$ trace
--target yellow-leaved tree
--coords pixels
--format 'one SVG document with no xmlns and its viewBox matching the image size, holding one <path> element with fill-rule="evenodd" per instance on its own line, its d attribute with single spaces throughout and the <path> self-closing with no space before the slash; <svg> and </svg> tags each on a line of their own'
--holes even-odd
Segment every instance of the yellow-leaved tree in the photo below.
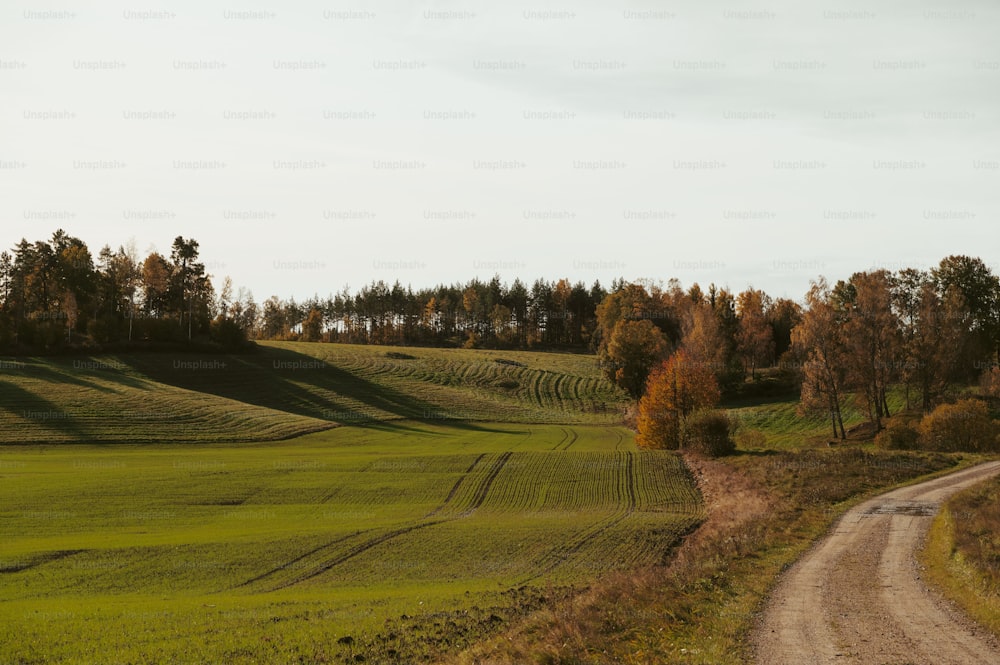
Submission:
<svg viewBox="0 0 1000 665">
<path fill-rule="evenodd" d="M 637 443 L 644 447 L 666 449 L 677 449 L 682 448 L 685 420 L 697 411 L 715 406 L 720 398 L 720 391 L 713 370 L 708 363 L 697 360 L 683 348 L 677 351 L 666 361 L 649 375 L 645 393 L 638 405 L 637 426 L 638 432 Z"/>
</svg>

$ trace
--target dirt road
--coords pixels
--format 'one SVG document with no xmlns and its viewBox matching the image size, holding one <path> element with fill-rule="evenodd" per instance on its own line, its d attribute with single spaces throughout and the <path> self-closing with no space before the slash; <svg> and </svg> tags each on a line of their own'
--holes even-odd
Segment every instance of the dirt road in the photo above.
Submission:
<svg viewBox="0 0 1000 665">
<path fill-rule="evenodd" d="M 774 591 L 753 639 L 759 665 L 795 665 L 831 663 L 962 665 L 1000 663 L 1000 643 L 930 592 L 921 581 L 914 550 L 923 542 L 932 517 L 949 495 L 1000 472 L 1000 462 L 991 462 L 924 483 L 889 492 L 850 509 L 835 526 L 831 533 L 785 573 Z"/>
</svg>

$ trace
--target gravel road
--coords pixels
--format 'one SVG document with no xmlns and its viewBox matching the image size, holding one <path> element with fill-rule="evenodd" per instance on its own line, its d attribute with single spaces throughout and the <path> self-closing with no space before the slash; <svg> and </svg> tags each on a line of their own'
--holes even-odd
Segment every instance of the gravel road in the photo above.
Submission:
<svg viewBox="0 0 1000 665">
<path fill-rule="evenodd" d="M 915 554 L 942 502 L 954 493 L 1000 473 L 1000 462 L 990 462 L 930 481 L 885 493 L 853 508 L 840 519 L 830 533 L 784 574 L 771 596 L 753 640 L 758 665 L 843 663 L 929 665 L 970 665 L 980 663 L 1000 663 L 1000 643 L 927 588 L 922 581 Z"/>
</svg>

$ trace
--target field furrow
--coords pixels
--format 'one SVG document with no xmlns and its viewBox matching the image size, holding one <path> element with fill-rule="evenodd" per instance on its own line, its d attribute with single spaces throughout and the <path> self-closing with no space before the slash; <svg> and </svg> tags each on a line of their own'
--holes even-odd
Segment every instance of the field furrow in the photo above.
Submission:
<svg viewBox="0 0 1000 665">
<path fill-rule="evenodd" d="M 476 490 L 471 501 L 470 505 L 465 514 L 469 514 L 482 506 L 486 499 L 493 484 L 502 470 L 513 454 L 509 451 L 500 455 L 493 463 L 488 474 Z"/>
<path fill-rule="evenodd" d="M 296 585 L 316 577 L 370 550 L 391 540 L 420 529 L 422 529 L 440 524 L 444 520 L 434 520 L 406 526 L 367 540 L 352 547 L 346 552 L 338 555 L 331 559 L 269 589 L 275 591 Z"/>
<path fill-rule="evenodd" d="M 432 517 L 448 507 L 451 502 L 458 492 L 460 488 L 483 458 L 487 456 L 485 453 L 479 455 L 460 478 L 455 482 L 442 504 L 429 513 L 426 517 Z"/>
</svg>

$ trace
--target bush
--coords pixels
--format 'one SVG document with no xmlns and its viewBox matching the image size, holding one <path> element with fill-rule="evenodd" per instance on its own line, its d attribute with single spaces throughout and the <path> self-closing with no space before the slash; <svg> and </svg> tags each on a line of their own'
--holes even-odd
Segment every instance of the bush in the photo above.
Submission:
<svg viewBox="0 0 1000 665">
<path fill-rule="evenodd" d="M 685 445 L 687 449 L 698 452 L 710 457 L 718 457 L 731 454 L 736 450 L 731 434 L 731 423 L 725 414 L 718 411 L 701 411 L 693 414 L 688 418 L 685 424 Z"/>
<path fill-rule="evenodd" d="M 914 449 L 918 448 L 920 433 L 906 422 L 902 420 L 893 419 L 889 419 L 884 430 L 876 436 L 874 442 L 876 447 L 885 450 L 901 450 Z"/>
<path fill-rule="evenodd" d="M 227 350 L 240 350 L 248 346 L 248 342 L 246 331 L 237 323 L 231 319 L 217 319 L 211 323 L 210 330 L 210 337 L 212 341 L 220 345 Z"/>
<path fill-rule="evenodd" d="M 986 397 L 993 399 L 1000 399 L 1000 367 L 993 366 L 981 375 L 980 384 L 982 394 Z"/>
<path fill-rule="evenodd" d="M 945 404 L 938 407 L 931 413 L 924 417 L 919 428 L 921 446 L 930 450 L 949 452 L 992 452 L 998 449 L 997 441 L 998 423 L 991 419 L 986 405 L 981 401 L 973 399 L 965 399 L 953 404 Z"/>
</svg>

